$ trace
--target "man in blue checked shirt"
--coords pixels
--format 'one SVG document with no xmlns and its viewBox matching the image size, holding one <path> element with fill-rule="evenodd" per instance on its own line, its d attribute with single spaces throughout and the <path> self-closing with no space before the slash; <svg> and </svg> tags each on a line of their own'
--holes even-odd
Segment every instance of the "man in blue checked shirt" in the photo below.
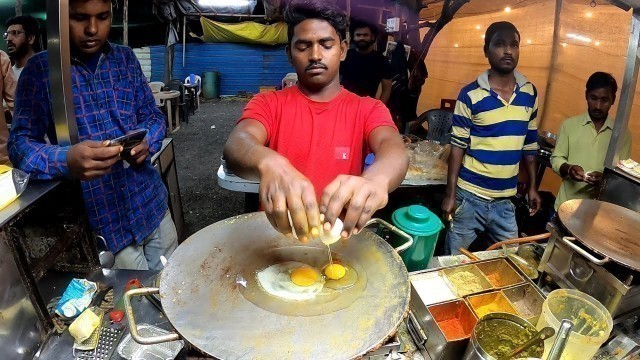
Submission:
<svg viewBox="0 0 640 360">
<path fill-rule="evenodd" d="M 28 172 L 33 178 L 46 179 L 66 177 L 80 179 L 89 220 L 95 233 L 105 238 L 107 248 L 115 254 L 115 268 L 128 269 L 161 269 L 160 256 L 169 257 L 177 246 L 177 232 L 168 211 L 167 192 L 158 173 L 150 164 L 150 156 L 159 150 L 166 131 L 165 118 L 157 108 L 151 91 L 142 72 L 140 65 L 130 48 L 111 44 L 107 41 L 112 21 L 111 0 L 71 0 L 69 7 L 69 26 L 72 60 L 71 77 L 79 143 L 72 146 L 57 146 L 54 138 L 49 145 L 45 140 L 45 135 L 53 124 L 51 105 L 52 94 L 49 86 L 47 53 L 43 52 L 32 57 L 23 70 L 17 88 L 15 110 L 9 144 L 10 157 L 14 165 Z M 109 146 L 109 140 L 137 129 L 148 129 L 147 137 L 128 154 L 122 153 L 122 146 Z M 123 159 L 132 166 L 125 166 Z"/>
<path fill-rule="evenodd" d="M 486 29 L 484 51 L 491 68 L 479 76 L 476 81 L 464 87 L 459 94 L 454 113 L 451 142 L 452 148 L 449 161 L 447 191 L 442 206 L 444 216 L 452 221 L 446 238 L 445 251 L 449 254 L 458 254 L 460 248 L 468 248 L 480 233 L 486 233 L 493 243 L 518 237 L 515 208 L 510 198 L 516 195 L 520 160 L 524 159 L 529 178 L 529 206 L 531 216 L 539 210 L 541 200 L 536 188 L 537 121 L 538 105 L 537 91 L 534 85 L 515 69 L 519 59 L 520 34 L 514 25 L 508 22 L 495 22 Z"/>
</svg>

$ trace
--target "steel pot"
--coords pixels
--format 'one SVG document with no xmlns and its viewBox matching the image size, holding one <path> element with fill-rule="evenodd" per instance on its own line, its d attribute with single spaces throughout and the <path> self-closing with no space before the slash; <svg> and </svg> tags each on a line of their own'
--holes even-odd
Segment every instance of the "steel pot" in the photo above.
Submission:
<svg viewBox="0 0 640 360">
<path fill-rule="evenodd" d="M 497 360 L 494 356 L 490 355 L 487 348 L 483 347 L 481 338 L 489 334 L 481 332 L 486 331 L 495 334 L 497 326 L 506 325 L 514 325 L 513 329 L 520 329 L 530 335 L 524 337 L 524 341 L 528 340 L 530 336 L 536 333 L 536 328 L 526 320 L 516 315 L 505 313 L 493 313 L 483 316 L 475 327 L 470 339 L 469 344 L 462 360 Z M 542 357 L 544 345 L 542 343 L 538 353 L 534 354 L 538 357 Z M 509 336 L 519 336 L 515 333 L 510 333 Z"/>
<path fill-rule="evenodd" d="M 394 334 L 407 313 L 410 290 L 407 271 L 397 252 L 410 247 L 412 240 L 410 236 L 382 220 L 374 219 L 369 224 L 377 223 L 390 228 L 408 241 L 396 250 L 374 233 L 366 230 L 348 240 L 331 245 L 331 250 L 334 257 L 354 267 L 358 274 L 358 282 L 351 293 L 342 294 L 323 304 L 284 301 L 272 296 L 268 304 L 258 302 L 254 297 L 262 290 L 251 287 L 256 271 L 279 262 L 295 260 L 315 266 L 327 261 L 327 247 L 317 240 L 302 244 L 277 232 L 269 223 L 264 213 L 254 213 L 223 220 L 199 231 L 180 245 L 169 260 L 162 273 L 159 288 L 134 289 L 125 294 L 125 308 L 133 339 L 142 344 L 151 344 L 183 339 L 202 352 L 219 359 L 345 359 L 356 358 L 381 345 Z M 153 338 L 144 338 L 137 333 L 134 315 L 130 305 L 131 297 L 159 293 L 164 312 L 177 333 Z"/>
</svg>

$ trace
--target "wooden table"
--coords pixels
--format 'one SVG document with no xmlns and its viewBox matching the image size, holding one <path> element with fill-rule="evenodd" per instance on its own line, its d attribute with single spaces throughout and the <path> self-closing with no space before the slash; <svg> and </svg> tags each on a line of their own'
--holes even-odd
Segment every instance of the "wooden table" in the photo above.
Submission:
<svg viewBox="0 0 640 360">
<path fill-rule="evenodd" d="M 170 133 L 176 131 L 180 128 L 179 111 L 179 107 L 177 103 L 178 99 L 180 95 L 180 92 L 175 90 L 166 91 L 154 92 L 153 95 L 156 101 L 164 100 L 164 106 L 166 107 L 167 115 L 168 127 Z M 172 101 L 176 101 L 173 113 L 172 110 Z M 175 115 L 176 126 L 173 129 L 173 119 Z"/>
</svg>

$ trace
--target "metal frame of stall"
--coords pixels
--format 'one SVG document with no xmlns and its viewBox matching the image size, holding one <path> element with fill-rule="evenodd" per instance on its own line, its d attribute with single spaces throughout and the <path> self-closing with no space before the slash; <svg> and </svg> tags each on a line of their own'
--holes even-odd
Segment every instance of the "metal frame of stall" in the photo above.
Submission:
<svg viewBox="0 0 640 360">
<path fill-rule="evenodd" d="M 627 130 L 637 83 L 640 60 L 640 0 L 610 0 L 610 2 L 626 11 L 632 10 L 632 20 L 623 81 L 612 135 L 605 160 L 604 183 L 599 199 L 604 201 L 609 202 L 640 212 L 640 180 L 618 169 L 617 165 L 620 158 L 623 137 Z"/>
</svg>

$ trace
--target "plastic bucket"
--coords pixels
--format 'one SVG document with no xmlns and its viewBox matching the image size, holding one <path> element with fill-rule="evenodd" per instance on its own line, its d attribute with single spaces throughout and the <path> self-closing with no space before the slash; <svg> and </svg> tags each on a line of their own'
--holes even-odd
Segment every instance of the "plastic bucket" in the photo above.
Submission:
<svg viewBox="0 0 640 360">
<path fill-rule="evenodd" d="M 393 224 L 413 237 L 414 242 L 412 246 L 400 254 L 401 257 L 408 271 L 419 271 L 427 268 L 431 259 L 432 259 L 440 231 L 445 227 L 438 217 L 425 207 L 418 205 L 412 205 L 393 212 L 392 219 Z M 396 246 L 403 241 L 392 236 L 391 241 L 392 245 Z"/>
<path fill-rule="evenodd" d="M 602 304 L 592 297 L 580 291 L 569 289 L 561 289 L 551 292 L 543 303 L 542 312 L 537 325 L 538 331 L 546 326 L 550 326 L 558 332 L 562 320 L 566 319 L 571 320 L 574 324 L 569 336 L 566 347 L 560 359 L 565 360 L 578 360 L 591 359 L 604 342 L 608 339 L 613 326 L 613 321 L 609 312 Z M 555 340 L 555 335 L 545 341 L 545 354 L 542 358 L 546 358 Z"/>
<path fill-rule="evenodd" d="M 218 71 L 208 71 L 204 73 L 204 78 L 202 86 L 203 86 L 202 91 L 204 98 L 208 99 L 212 99 L 220 97 L 220 76 Z"/>
</svg>

